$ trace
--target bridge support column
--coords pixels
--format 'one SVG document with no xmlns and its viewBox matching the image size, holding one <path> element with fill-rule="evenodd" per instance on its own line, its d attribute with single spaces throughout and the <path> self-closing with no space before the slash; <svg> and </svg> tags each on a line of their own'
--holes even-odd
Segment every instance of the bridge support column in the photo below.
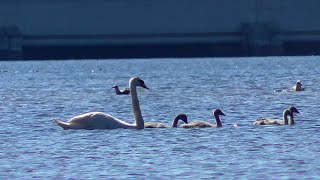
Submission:
<svg viewBox="0 0 320 180">
<path fill-rule="evenodd" d="M 243 47 L 249 56 L 262 55 L 281 55 L 283 52 L 283 42 L 277 37 L 277 33 L 279 32 L 275 26 L 273 24 L 269 23 L 244 23 L 246 24 L 242 24 L 242 30 L 243 38 L 242 43 Z"/>
<path fill-rule="evenodd" d="M 4 27 L 0 27 L 0 58 L 4 60 L 10 60 L 17 59 L 21 59 L 23 54 L 22 49 L 22 36 L 20 30 L 15 26 L 8 26 Z"/>
</svg>

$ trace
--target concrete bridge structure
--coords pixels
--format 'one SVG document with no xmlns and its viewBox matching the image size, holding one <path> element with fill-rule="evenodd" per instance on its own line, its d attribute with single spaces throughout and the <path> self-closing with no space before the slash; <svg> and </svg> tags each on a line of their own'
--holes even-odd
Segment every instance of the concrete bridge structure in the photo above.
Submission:
<svg viewBox="0 0 320 180">
<path fill-rule="evenodd" d="M 57 0 L 53 1 L 45 0 L 1 0 L 0 5 L 0 59 L 57 59 L 80 58 L 110 58 L 165 57 L 208 56 L 253 56 L 276 55 L 313 55 L 320 54 L 320 0 L 315 0 L 243 0 L 239 1 L 229 0 L 179 0 L 175 1 L 169 0 L 71 0 Z"/>
</svg>

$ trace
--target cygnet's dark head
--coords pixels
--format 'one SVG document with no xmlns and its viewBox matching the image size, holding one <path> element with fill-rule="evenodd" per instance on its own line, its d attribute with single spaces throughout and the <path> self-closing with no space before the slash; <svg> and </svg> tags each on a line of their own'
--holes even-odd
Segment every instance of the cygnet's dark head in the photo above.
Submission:
<svg viewBox="0 0 320 180">
<path fill-rule="evenodd" d="M 225 116 L 225 115 L 221 110 L 217 108 L 217 110 L 216 108 L 213 112 L 214 115 L 220 115 Z"/>
<path fill-rule="evenodd" d="M 296 113 L 300 114 L 300 112 L 293 106 L 292 105 L 289 109 L 291 113 Z"/>
<path fill-rule="evenodd" d="M 180 114 L 177 116 L 178 120 L 181 119 L 184 123 L 188 124 L 188 122 L 186 114 L 182 114 L 184 113 Z"/>
</svg>

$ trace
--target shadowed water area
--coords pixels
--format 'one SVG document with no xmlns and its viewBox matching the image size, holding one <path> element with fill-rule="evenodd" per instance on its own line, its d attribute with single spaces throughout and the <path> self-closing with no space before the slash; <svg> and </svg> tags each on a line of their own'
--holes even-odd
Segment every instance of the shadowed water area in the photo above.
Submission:
<svg viewBox="0 0 320 180">
<path fill-rule="evenodd" d="M 319 129 L 320 67 L 319 56 L 303 57 L 226 58 L 155 59 L 107 60 L 31 61 L 0 62 L 0 109 L 2 130 L 0 132 L 0 179 L 156 179 L 239 179 L 317 179 L 320 175 L 320 140 Z M 151 90 L 137 88 L 142 114 L 145 121 L 157 121 L 170 125 L 176 114 L 186 113 L 190 122 L 201 119 L 215 124 L 212 114 L 213 108 L 220 108 L 226 116 L 221 117 L 223 128 L 191 129 L 160 129 L 128 130 L 124 129 L 106 130 L 64 130 L 52 121 L 55 117 L 66 120 L 83 113 L 94 111 L 104 112 L 133 124 L 130 95 L 116 95 L 112 86 L 116 84 L 122 87 L 128 87 L 128 80 L 134 76 L 139 76 Z M 262 117 L 282 118 L 282 111 L 293 104 L 302 114 L 295 116 L 296 125 L 291 126 L 252 126 L 255 120 Z M 299 79 L 307 90 L 302 92 L 274 91 L 281 89 L 289 89 Z"/>
</svg>

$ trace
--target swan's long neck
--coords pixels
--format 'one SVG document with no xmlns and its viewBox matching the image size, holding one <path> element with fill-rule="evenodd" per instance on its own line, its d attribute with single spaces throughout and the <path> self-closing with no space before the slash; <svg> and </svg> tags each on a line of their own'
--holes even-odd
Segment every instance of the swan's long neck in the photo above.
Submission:
<svg viewBox="0 0 320 180">
<path fill-rule="evenodd" d="M 173 120 L 172 127 L 177 127 L 178 121 L 179 119 L 177 117 Z"/>
<path fill-rule="evenodd" d="M 136 128 L 139 129 L 144 129 L 144 122 L 141 112 L 138 98 L 136 89 L 136 85 L 130 83 L 130 87 L 132 102 L 132 107 L 134 118 L 136 124 Z"/>
<path fill-rule="evenodd" d="M 288 116 L 291 116 L 291 114 L 289 110 L 285 110 L 283 113 L 284 124 L 287 125 L 288 125 Z"/>
<path fill-rule="evenodd" d="M 217 127 L 222 127 L 222 125 L 221 121 L 219 117 L 219 115 L 215 114 L 214 113 L 215 120 L 216 118 L 216 123 Z"/>
</svg>

